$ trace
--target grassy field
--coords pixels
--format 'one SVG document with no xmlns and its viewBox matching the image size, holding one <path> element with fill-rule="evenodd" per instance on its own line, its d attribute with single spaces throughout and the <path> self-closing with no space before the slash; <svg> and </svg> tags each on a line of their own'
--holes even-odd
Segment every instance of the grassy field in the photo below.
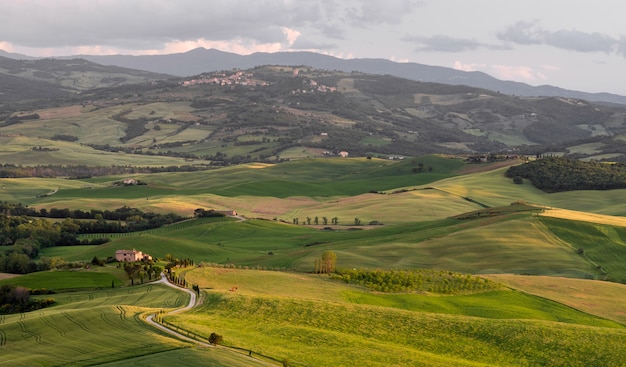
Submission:
<svg viewBox="0 0 626 367">
<path fill-rule="evenodd" d="M 143 320 L 145 314 L 170 310 L 187 304 L 189 297 L 184 293 L 164 285 L 147 285 L 98 290 L 77 291 L 44 296 L 53 298 L 58 302 L 55 306 L 30 313 L 11 315 L 0 315 L 1 358 L 0 366 L 95 366 L 126 366 L 130 363 L 139 366 L 151 366 L 171 363 L 182 366 L 260 366 L 259 362 L 240 355 L 217 349 L 195 348 L 189 343 L 179 341 L 158 331 Z M 75 286 L 92 287 L 75 280 Z"/>
<path fill-rule="evenodd" d="M 435 156 L 396 162 L 374 159 L 316 159 L 293 161 L 285 164 L 237 166 L 202 172 L 136 175 L 149 186 L 112 188 L 111 183 L 124 177 L 98 177 L 86 180 L 40 179 L 0 179 L 0 200 L 19 201 L 38 208 L 114 209 L 126 205 L 146 211 L 171 212 L 191 216 L 195 208 L 234 209 L 250 219 L 195 220 L 146 232 L 111 236 L 111 241 L 103 245 L 43 248 L 43 256 L 60 256 L 72 262 L 113 256 L 115 250 L 135 248 L 160 259 L 169 254 L 211 266 L 184 272 L 188 282 L 201 285 L 207 297 L 202 307 L 168 320 L 206 337 L 213 331 L 224 335 L 225 343 L 299 365 L 430 366 L 539 366 L 621 366 L 626 357 L 622 346 L 626 340 L 625 322 L 619 306 L 625 296 L 619 283 L 613 288 L 560 280 L 568 289 L 558 289 L 543 276 L 626 281 L 626 234 L 621 217 L 626 191 L 544 194 L 527 183 L 516 185 L 502 176 L 505 168 L 471 167 L 474 171 L 463 174 L 463 162 Z M 75 363 L 120 365 L 128 360 L 141 366 L 164 361 L 186 365 L 194 358 L 208 358 L 205 365 L 254 365 L 253 360 L 192 348 L 162 335 L 141 323 L 141 314 L 182 304 L 181 295 L 155 293 L 159 285 L 111 289 L 128 281 L 121 269 L 109 267 L 77 271 L 39 273 L 0 280 L 0 284 L 12 284 L 61 290 L 90 289 L 56 295 L 58 306 L 28 314 L 28 324 L 17 315 L 3 316 L 0 328 L 8 341 L 20 332 L 20 350 L 28 341 L 37 348 L 34 361 L 11 349 L 11 366 L 36 363 L 53 352 L 52 335 L 78 335 L 80 340 L 67 341 L 65 363 L 84 351 L 83 339 L 115 351 L 110 339 L 136 338 L 131 346 L 149 345 L 144 354 L 124 352 L 117 360 L 98 350 Z M 404 269 L 424 268 L 487 275 L 517 289 L 465 295 L 382 294 L 331 281 L 328 277 L 310 275 L 323 252 L 335 251 L 339 268 Z M 109 329 L 108 320 L 126 315 L 127 335 L 117 326 L 96 337 L 84 338 L 82 332 Z M 432 173 L 412 173 L 419 163 L 434 167 Z M 513 203 L 519 200 L 538 205 L 534 208 Z M 322 225 L 337 216 L 340 225 Z M 143 295 L 128 292 L 145 289 Z M 385 225 L 369 225 L 372 220 Z"/>
<path fill-rule="evenodd" d="M 325 277 L 229 269 L 200 269 L 186 274 L 187 279 L 208 288 L 206 301 L 201 307 L 182 315 L 167 318 L 172 322 L 202 335 L 215 331 L 224 335 L 225 344 L 288 360 L 296 365 L 339 366 L 357 365 L 370 366 L 470 366 L 483 365 L 506 366 L 586 366 L 596 364 L 605 366 L 620 366 L 626 355 L 621 345 L 626 339 L 626 330 L 619 324 L 593 317 L 559 304 L 510 291 L 501 291 L 471 296 L 435 297 L 412 295 L 378 295 L 340 284 L 331 284 Z M 239 287 L 236 292 L 226 291 L 235 284 Z M 264 290 L 264 284 L 272 284 L 271 290 Z"/>
<path fill-rule="evenodd" d="M 126 275 L 123 270 L 110 267 L 103 268 L 97 267 L 90 270 L 83 269 L 71 271 L 62 271 L 40 272 L 32 273 L 20 276 L 16 278 L 0 279 L 0 284 L 11 284 L 17 286 L 21 286 L 32 289 L 37 288 L 44 288 L 59 291 L 86 288 L 111 288 L 112 283 L 118 286 L 128 282 Z"/>
<path fill-rule="evenodd" d="M 86 180 L 42 179 L 1 179 L 0 199 L 28 204 L 39 208 L 66 207 L 84 209 L 96 206 L 111 209 L 129 205 L 143 210 L 161 212 L 174 211 L 189 216 L 196 207 L 213 207 L 217 209 L 234 209 L 248 217 L 278 218 L 290 221 L 294 218 L 339 217 L 342 225 L 351 224 L 356 217 L 364 223 L 374 220 L 387 224 L 406 223 L 443 218 L 478 209 L 483 205 L 492 207 L 505 206 L 519 200 L 544 206 L 605 215 L 626 215 L 626 211 L 620 203 L 626 199 L 626 190 L 590 191 L 581 195 L 575 192 L 546 194 L 525 183 L 517 186 L 503 176 L 504 168 L 462 175 L 456 174 L 464 165 L 460 160 L 431 156 L 396 162 L 373 159 L 315 159 L 296 161 L 278 165 L 264 165 L 236 166 L 200 172 L 135 175 L 136 179 L 146 182 L 148 186 L 112 188 L 111 183 L 128 177 L 124 176 L 98 177 Z M 416 174 L 411 171 L 418 163 L 434 167 L 433 172 Z M 370 192 L 386 192 L 377 195 Z"/>
<path fill-rule="evenodd" d="M 612 282 L 541 276 L 523 276 L 507 274 L 499 274 L 495 275 L 487 275 L 486 277 L 527 293 L 535 294 L 561 303 L 590 314 L 618 322 L 626 326 L 626 315 L 624 311 L 622 299 L 626 299 L 626 286 Z"/>
<path fill-rule="evenodd" d="M 240 266 L 282 268 L 308 272 L 313 270 L 314 262 L 324 251 L 331 250 L 338 254 L 337 266 L 345 268 L 358 267 L 392 269 L 426 268 L 485 274 L 496 273 L 508 273 L 563 276 L 594 279 L 603 277 L 607 271 L 617 280 L 626 273 L 621 265 L 626 257 L 621 240 L 613 238 L 614 250 L 607 255 L 595 255 L 593 243 L 599 237 L 590 237 L 586 226 L 571 226 L 569 237 L 561 234 L 558 222 L 526 212 L 505 211 L 503 215 L 489 215 L 473 219 L 449 219 L 389 226 L 373 226 L 369 229 L 321 230 L 321 226 L 292 224 L 266 220 L 189 222 L 184 226 L 174 226 L 138 234 L 118 235 L 104 245 L 43 249 L 44 256 L 60 256 L 72 261 L 88 261 L 94 256 L 105 258 L 112 255 L 117 249 L 134 248 L 163 259 L 168 253 L 180 258 L 191 258 L 198 262 L 233 264 Z M 586 248 L 585 257 L 578 252 L 580 247 Z M 605 242 L 613 239 L 602 237 Z"/>
<path fill-rule="evenodd" d="M 24 165 L 28 166 L 53 164 L 58 165 L 93 165 L 95 161 L 100 166 L 122 165 L 127 166 L 171 166 L 191 165 L 200 161 L 190 161 L 179 158 L 143 155 L 125 154 L 95 150 L 87 146 L 71 143 L 40 138 L 22 136 L 10 137 L 1 136 L 0 141 L 0 158 L 4 164 Z M 32 151 L 32 147 L 41 147 L 59 149 L 54 151 Z M 105 144 L 104 142 L 96 140 L 95 144 Z"/>
<path fill-rule="evenodd" d="M 162 335 L 143 321 L 140 315 L 151 309 L 158 310 L 182 306 L 186 300 L 184 294 L 165 286 L 145 285 L 132 288 L 119 288 L 100 291 L 73 292 L 51 295 L 59 303 L 53 307 L 38 311 L 22 314 L 1 316 L 0 328 L 5 342 L 0 365 L 11 366 L 26 366 L 39 365 L 46 366 L 89 365 L 188 347 L 189 345 Z"/>
</svg>

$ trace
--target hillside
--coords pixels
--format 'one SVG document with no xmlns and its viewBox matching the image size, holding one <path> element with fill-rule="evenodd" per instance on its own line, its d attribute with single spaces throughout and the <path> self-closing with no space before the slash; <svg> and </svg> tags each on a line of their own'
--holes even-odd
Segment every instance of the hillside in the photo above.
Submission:
<svg viewBox="0 0 626 367">
<path fill-rule="evenodd" d="M 626 188 L 594 186 L 617 176 L 605 163 L 573 163 L 539 169 L 548 177 L 516 172 L 516 183 L 505 172 L 532 168 L 520 154 L 560 153 L 591 159 L 626 160 L 622 138 L 626 109 L 567 98 L 521 98 L 477 88 L 414 81 L 391 76 L 298 67 L 264 66 L 169 79 L 75 61 L 34 61 L 11 68 L 16 87 L 36 85 L 44 99 L 30 99 L 27 86 L 18 101 L 4 100 L 0 108 L 0 266 L 20 276 L 0 275 L 1 309 L 16 311 L 15 303 L 48 305 L 34 312 L 0 314 L 0 366 L 132 365 L 223 366 L 540 366 L 621 367 L 626 356 L 626 318 L 621 308 L 626 296 Z M 530 183 L 555 176 L 587 189 L 546 193 Z M 181 287 L 193 289 L 200 302 L 184 312 L 190 293 L 151 281 L 163 270 Z M 114 260 L 119 249 L 136 249 L 153 258 L 142 264 Z M 153 320 L 186 336 L 180 339 L 145 321 Z M 221 337 L 224 348 L 206 348 L 212 333 Z M 531 162 L 545 165 L 558 159 L 543 159 Z M 320 261 L 333 258 L 330 268 Z"/>
<path fill-rule="evenodd" d="M 37 212 L 55 212 L 54 208 L 103 210 L 123 207 L 189 216 L 198 208 L 236 209 L 238 218 L 198 218 L 140 232 L 79 235 L 84 239 L 110 238 L 100 245 L 38 247 L 36 242 L 50 235 L 55 218 L 45 218 L 48 227 L 12 246 L 4 246 L 3 263 L 26 257 L 25 251 L 40 250 L 34 261 L 56 269 L 2 279 L 0 284 L 57 290 L 55 305 L 35 312 L 0 316 L 0 346 L 4 352 L 0 366 L 41 365 L 47 366 L 108 364 L 112 365 L 173 363 L 183 366 L 241 366 L 272 365 L 319 366 L 350 365 L 377 366 L 522 365 L 587 366 L 599 361 L 602 366 L 620 366 L 624 356 L 624 314 L 614 305 L 623 303 L 626 278 L 626 233 L 622 216 L 626 190 L 545 193 L 526 182 L 515 184 L 503 175 L 507 168 L 500 163 L 474 164 L 438 155 L 399 160 L 356 158 L 299 159 L 279 164 L 241 164 L 212 170 L 136 174 L 131 176 L 147 185 L 117 186 L 127 175 L 69 178 L 1 178 L 0 201 L 21 202 Z M 197 287 L 202 302 L 187 312 L 168 315 L 164 313 L 185 303 L 185 294 L 147 281 L 145 272 L 129 273 L 126 266 L 92 262 L 109 257 L 117 250 L 131 248 L 149 253 L 163 269 L 176 259 L 194 259 L 195 267 L 173 266 L 172 273 Z M 224 345 L 234 349 L 208 348 L 172 338 L 144 322 L 148 314 L 187 335 L 205 342 L 213 332 L 223 336 Z M 313 273 L 318 259 L 327 251 L 334 252 L 341 279 Z M 40 218 L 24 218 L 23 233 Z M 4 225 L 12 221 L 2 214 Z"/>
<path fill-rule="evenodd" d="M 505 155 L 536 154 L 548 151 L 574 155 L 578 158 L 623 160 L 626 153 L 619 134 L 624 130 L 626 107 L 595 105 L 586 101 L 560 98 L 521 98 L 469 87 L 419 82 L 388 76 L 320 70 L 306 67 L 279 67 L 266 66 L 253 69 L 204 74 L 189 78 L 84 90 L 69 99 L 57 99 L 28 104 L 5 104 L 0 135 L 44 139 L 32 144 L 48 149 L 50 157 L 61 156 L 60 140 L 99 151 L 200 160 L 217 166 L 255 161 L 279 162 L 287 159 L 338 155 L 342 150 L 352 156 L 402 157 L 436 153 L 483 155 L 489 152 Z M 23 162 L 13 152 L 6 162 L 17 164 Z M 35 164 L 40 163 L 35 155 L 27 160 Z"/>
<path fill-rule="evenodd" d="M 113 66 L 105 66 L 82 59 L 59 60 L 55 59 L 43 59 L 21 60 L 0 56 L 0 106 L 8 102 L 14 103 L 29 100 L 59 98 L 90 89 L 140 83 L 156 80 L 169 78 L 169 75 Z"/>
<path fill-rule="evenodd" d="M 531 97 L 536 96 L 560 97 L 593 101 L 626 104 L 626 97 L 608 93 L 590 93 L 568 90 L 549 85 L 533 86 L 524 83 L 500 80 L 481 72 L 468 72 L 450 68 L 413 63 L 401 63 L 383 59 L 341 59 L 336 57 L 310 52 L 255 53 L 250 55 L 242 55 L 211 49 L 198 48 L 184 53 L 165 55 L 137 56 L 112 55 L 108 56 L 83 55 L 79 57 L 101 64 L 114 65 L 186 77 L 202 73 L 236 68 L 249 69 L 259 65 L 280 65 L 284 66 L 303 65 L 319 69 L 349 72 L 355 71 L 371 74 L 390 75 L 411 80 L 452 85 L 463 85 L 500 92 L 506 94 Z"/>
</svg>

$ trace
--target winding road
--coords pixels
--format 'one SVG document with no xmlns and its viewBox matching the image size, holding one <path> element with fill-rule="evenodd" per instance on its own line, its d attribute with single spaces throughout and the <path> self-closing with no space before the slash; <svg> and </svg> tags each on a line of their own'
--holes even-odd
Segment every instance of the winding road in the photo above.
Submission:
<svg viewBox="0 0 626 367">
<path fill-rule="evenodd" d="M 190 338 L 178 332 L 168 328 L 158 323 L 154 319 L 155 314 L 150 314 L 152 315 L 147 316 L 146 321 L 153 326 L 169 334 L 181 339 L 206 347 L 214 347 L 213 345 Z M 179 287 L 169 282 L 164 274 L 161 274 L 161 279 L 154 283 L 160 283 L 165 284 L 181 291 L 187 292 L 190 296 L 190 300 L 188 305 L 182 308 L 171 311 L 166 314 L 171 315 L 186 311 L 192 308 L 196 305 L 197 299 L 196 293 L 188 289 Z"/>
<path fill-rule="evenodd" d="M 202 347 L 219 348 L 224 350 L 228 350 L 241 355 L 233 349 L 224 346 L 214 345 L 191 338 L 167 327 L 153 320 L 156 314 L 151 314 L 146 317 L 146 321 L 151 325 L 160 330 L 175 337 L 195 344 Z M 168 312 L 167 315 L 171 315 L 183 312 L 189 310 L 195 306 L 198 300 L 196 293 L 188 289 L 177 286 L 169 282 L 166 276 L 162 272 L 161 279 L 153 283 L 156 284 L 161 283 L 169 286 L 181 291 L 187 292 L 190 296 L 190 300 L 187 306 Z M 253 357 L 252 355 L 247 356 L 260 365 L 269 366 L 276 366 L 277 364 Z"/>
</svg>

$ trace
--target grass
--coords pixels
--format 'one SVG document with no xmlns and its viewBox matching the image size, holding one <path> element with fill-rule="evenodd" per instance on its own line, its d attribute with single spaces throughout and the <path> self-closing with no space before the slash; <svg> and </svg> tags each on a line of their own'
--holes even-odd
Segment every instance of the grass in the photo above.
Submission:
<svg viewBox="0 0 626 367">
<path fill-rule="evenodd" d="M 267 365 L 248 358 L 244 355 L 240 355 L 220 349 L 196 348 L 185 348 L 166 351 L 156 354 L 146 355 L 97 365 L 101 367 L 125 367 L 131 364 L 136 367 L 147 367 L 173 365 L 180 367 L 242 367 L 265 366 Z"/>
<path fill-rule="evenodd" d="M 490 216 L 467 220 L 451 219 L 380 227 L 364 230 L 345 230 L 324 231 L 315 226 L 285 224 L 277 221 L 249 220 L 244 222 L 228 221 L 209 222 L 192 226 L 193 222 L 181 228 L 174 226 L 151 232 L 113 237 L 112 241 L 99 246 L 43 249 L 43 256 L 62 256 L 71 261 L 89 260 L 95 256 L 102 258 L 112 256 L 116 249 L 134 248 L 163 259 L 168 252 L 179 258 L 191 258 L 197 261 L 255 267 L 286 268 L 299 271 L 312 271 L 316 260 L 324 251 L 333 250 L 338 256 L 337 266 L 345 268 L 396 269 L 424 268 L 449 270 L 467 273 L 510 273 L 563 276 L 583 278 L 595 278 L 602 275 L 602 271 L 596 267 L 590 251 L 588 258 L 577 253 L 578 247 L 584 247 L 587 236 L 583 227 L 574 232 L 570 243 L 554 233 L 543 217 L 535 216 L 531 213 L 515 211 L 498 216 Z M 625 255 L 618 252 L 613 260 L 606 259 L 606 269 L 617 274 Z"/>
<path fill-rule="evenodd" d="M 96 271 L 90 270 L 60 271 L 37 272 L 28 274 L 14 278 L 0 280 L 0 284 L 11 284 L 17 286 L 22 286 L 28 288 L 42 288 L 60 290 L 87 288 L 111 288 L 112 281 L 118 285 L 123 284 L 127 281 L 122 270 L 113 268 L 105 271 L 98 269 Z"/>
<path fill-rule="evenodd" d="M 621 300 L 626 299 L 626 286 L 612 282 L 541 276 L 525 276 L 505 274 L 486 275 L 488 278 L 524 292 L 541 296 L 569 306 L 578 310 L 626 325 L 626 315 L 623 310 L 623 304 Z"/>
<path fill-rule="evenodd" d="M 313 276 L 295 276 L 287 274 L 284 279 L 276 280 L 283 274 L 241 270 L 201 269 L 186 274 L 196 280 L 203 279 L 214 286 L 207 293 L 207 299 L 201 307 L 182 315 L 167 318 L 171 322 L 200 334 L 221 333 L 226 344 L 281 358 L 286 358 L 297 364 L 322 366 L 341 365 L 385 366 L 474 366 L 478 365 L 517 366 L 549 365 L 556 366 L 586 366 L 597 362 L 605 366 L 619 366 L 626 356 L 621 344 L 626 340 L 626 333 L 620 325 L 584 314 L 559 304 L 510 291 L 500 291 L 470 296 L 430 297 L 411 295 L 378 295 L 338 285 L 326 285 L 323 297 L 311 290 L 319 280 Z M 265 280 L 267 284 L 280 283 L 275 294 L 255 293 Z M 235 292 L 226 291 L 236 277 L 240 288 Z M 330 289 L 342 295 L 344 301 L 337 301 L 337 294 L 329 296 Z M 446 314 L 436 311 L 441 307 Z"/>
<path fill-rule="evenodd" d="M 0 143 L 2 147 L 0 151 L 0 157 L 5 164 L 26 165 L 26 166 L 55 164 L 56 165 L 84 165 L 93 166 L 95 161 L 100 166 L 111 166 L 115 165 L 132 166 L 175 166 L 190 165 L 194 163 L 180 158 L 116 153 L 96 150 L 84 145 L 33 137 L 17 136 L 19 137 L 0 137 Z M 59 149 L 57 151 L 44 152 L 32 151 L 32 147 L 43 147 Z M 107 144 L 99 139 L 103 136 L 107 136 L 107 132 L 102 132 L 100 127 L 101 135 L 95 135 L 93 144 Z M 119 141 L 109 143 L 113 146 L 120 145 Z M 41 128 L 34 123 L 33 129 Z M 18 127 L 23 127 L 20 123 Z M 36 134 L 33 136 L 41 136 Z"/>
<path fill-rule="evenodd" d="M 62 257 L 74 261 L 112 256 L 116 249 L 135 248 L 156 257 L 192 258 L 196 262 L 235 264 L 184 271 L 186 280 L 205 289 L 206 303 L 195 311 L 168 320 L 207 337 L 213 331 L 224 335 L 225 343 L 303 365 L 426 366 L 538 366 L 619 366 L 626 360 L 624 318 L 620 316 L 623 290 L 618 286 L 589 294 L 590 283 L 555 283 L 577 288 L 569 294 L 536 276 L 536 284 L 515 286 L 554 301 L 515 291 L 498 291 L 470 295 L 434 296 L 411 294 L 380 294 L 307 274 L 324 251 L 336 252 L 339 268 L 395 269 L 426 268 L 481 274 L 514 273 L 589 278 L 623 279 L 626 231 L 617 225 L 549 218 L 509 205 L 517 200 L 613 215 L 624 211 L 619 204 L 626 191 L 544 194 L 526 183 L 516 186 L 502 176 L 503 169 L 459 175 L 462 162 L 432 156 L 399 162 L 359 159 L 321 159 L 296 161 L 281 165 L 227 167 L 216 171 L 147 175 L 136 178 L 149 183 L 148 187 L 114 190 L 106 186 L 121 177 L 102 177 L 81 181 L 28 179 L 2 181 L 4 198 L 22 197 L 32 206 L 113 209 L 125 205 L 159 211 L 172 210 L 189 215 L 197 208 L 235 209 L 249 216 L 286 220 L 194 221 L 136 234 L 117 236 L 104 245 L 48 248 L 41 255 Z M 214 356 L 175 341 L 139 324 L 140 314 L 184 303 L 180 293 L 161 294 L 158 286 L 110 289 L 112 279 L 124 280 L 125 273 L 92 270 L 33 274 L 0 281 L 23 284 L 34 288 L 85 287 L 91 290 L 54 295 L 60 305 L 27 315 L 27 321 L 9 315 L 0 320 L 0 330 L 21 349 L 34 348 L 30 356 L 11 350 L 7 365 L 41 364 L 52 355 L 57 339 L 65 345 L 56 350 L 63 354 L 58 366 L 83 353 L 87 343 L 100 345 L 79 364 L 122 363 L 126 358 L 138 365 Z M 291 218 L 338 217 L 341 223 L 332 231 L 321 230 L 322 225 L 292 225 Z M 145 355 L 124 351 L 117 361 L 101 350 L 117 350 L 108 337 L 146 351 Z M 354 218 L 384 222 L 384 226 L 361 226 L 351 230 Z M 419 163 L 436 167 L 433 174 L 412 174 L 412 169 Z M 239 365 L 234 361 L 217 356 L 205 365 Z M 298 271 L 293 273 L 240 269 L 245 268 L 286 268 Z M 112 319 L 128 322 L 125 332 L 109 323 Z M 35 194 L 61 188 L 56 194 L 34 199 Z M 64 325 L 49 331 L 46 323 Z M 387 194 L 367 193 L 373 188 Z M 483 204 L 491 207 L 476 214 Z"/>
<path fill-rule="evenodd" d="M 569 244 L 574 249 L 580 253 L 579 256 L 586 258 L 598 267 L 602 274 L 602 279 L 617 281 L 622 283 L 626 283 L 626 272 L 623 265 L 623 260 L 626 255 L 626 227 L 619 227 L 594 223 L 572 221 L 547 217 L 541 217 L 541 221 L 557 236 Z"/>
<path fill-rule="evenodd" d="M 119 288 L 106 290 L 74 292 L 52 295 L 59 303 L 52 307 L 30 313 L 1 316 L 0 329 L 6 343 L 2 348 L 3 352 L 0 366 L 29 366 L 36 365 L 47 366 L 92 365 L 184 348 L 190 345 L 161 334 L 142 320 L 141 314 L 150 310 L 160 310 L 183 305 L 186 300 L 184 294 L 169 287 L 161 285 L 146 285 L 130 288 Z"/>
</svg>

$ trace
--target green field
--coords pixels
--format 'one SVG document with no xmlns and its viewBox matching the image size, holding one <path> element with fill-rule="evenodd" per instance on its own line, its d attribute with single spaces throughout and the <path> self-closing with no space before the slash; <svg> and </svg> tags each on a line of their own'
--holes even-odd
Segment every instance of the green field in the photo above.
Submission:
<svg viewBox="0 0 626 367">
<path fill-rule="evenodd" d="M 626 356 L 621 345 L 626 339 L 626 331 L 622 325 L 585 314 L 557 303 L 510 291 L 502 291 L 467 296 L 439 297 L 412 295 L 377 295 L 352 287 L 330 283 L 315 276 L 295 275 L 247 270 L 217 269 L 194 270 L 186 275 L 190 280 L 209 287 L 206 303 L 190 312 L 167 319 L 200 335 L 217 330 L 224 335 L 225 344 L 280 358 L 285 358 L 299 365 L 436 366 L 473 366 L 477 365 L 520 366 L 548 365 L 557 366 L 587 366 L 596 362 L 606 366 L 619 366 Z M 264 280 L 273 285 L 270 291 L 263 291 Z M 321 282 L 326 282 L 322 294 L 315 294 Z M 235 293 L 225 290 L 234 284 L 239 285 Z"/>
<path fill-rule="evenodd" d="M 626 321 L 614 304 L 623 304 L 626 296 L 621 283 L 626 282 L 626 233 L 621 220 L 626 190 L 545 194 L 527 183 L 516 185 L 503 176 L 504 168 L 490 170 L 488 165 L 473 173 L 463 174 L 464 162 L 437 155 L 399 161 L 372 159 L 304 159 L 277 165 L 258 164 L 227 167 L 209 171 L 132 176 L 149 185 L 115 188 L 110 185 L 124 176 L 99 177 L 83 180 L 47 179 L 0 179 L 0 200 L 17 201 L 37 208 L 114 209 L 124 205 L 161 213 L 174 212 L 191 217 L 195 208 L 234 209 L 246 219 L 234 218 L 191 220 L 153 230 L 127 234 L 103 235 L 112 239 L 103 245 L 44 248 L 40 255 L 87 263 L 94 257 L 111 257 L 117 249 L 137 249 L 156 257 L 191 258 L 203 268 L 174 270 L 191 284 L 199 284 L 205 297 L 202 304 L 188 312 L 164 318 L 177 326 L 207 338 L 212 331 L 223 335 L 225 345 L 240 348 L 244 355 L 221 350 L 207 350 L 166 336 L 142 321 L 144 315 L 184 305 L 185 294 L 159 285 L 128 286 L 127 274 L 113 265 L 72 271 L 54 271 L 1 279 L 0 283 L 58 290 L 56 306 L 26 314 L 0 316 L 0 327 L 8 352 L 0 365 L 153 365 L 161 363 L 192 365 L 196 359 L 208 366 L 240 366 L 259 365 L 246 352 L 299 366 L 486 366 L 623 366 Z M 338 269 L 428 269 L 484 275 L 516 288 L 445 295 L 427 293 L 379 293 L 312 274 L 316 260 L 329 250 L 336 254 Z M 586 299 L 557 286 L 542 286 L 546 279 L 559 279 L 570 288 L 605 289 L 597 280 L 610 280 L 615 287 Z M 575 209 L 576 216 L 549 217 L 548 208 Z M 432 172 L 413 173 L 418 164 L 434 167 Z M 92 353 L 84 353 L 90 344 L 98 344 Z M 48 362 L 58 352 L 58 362 Z"/>
</svg>

